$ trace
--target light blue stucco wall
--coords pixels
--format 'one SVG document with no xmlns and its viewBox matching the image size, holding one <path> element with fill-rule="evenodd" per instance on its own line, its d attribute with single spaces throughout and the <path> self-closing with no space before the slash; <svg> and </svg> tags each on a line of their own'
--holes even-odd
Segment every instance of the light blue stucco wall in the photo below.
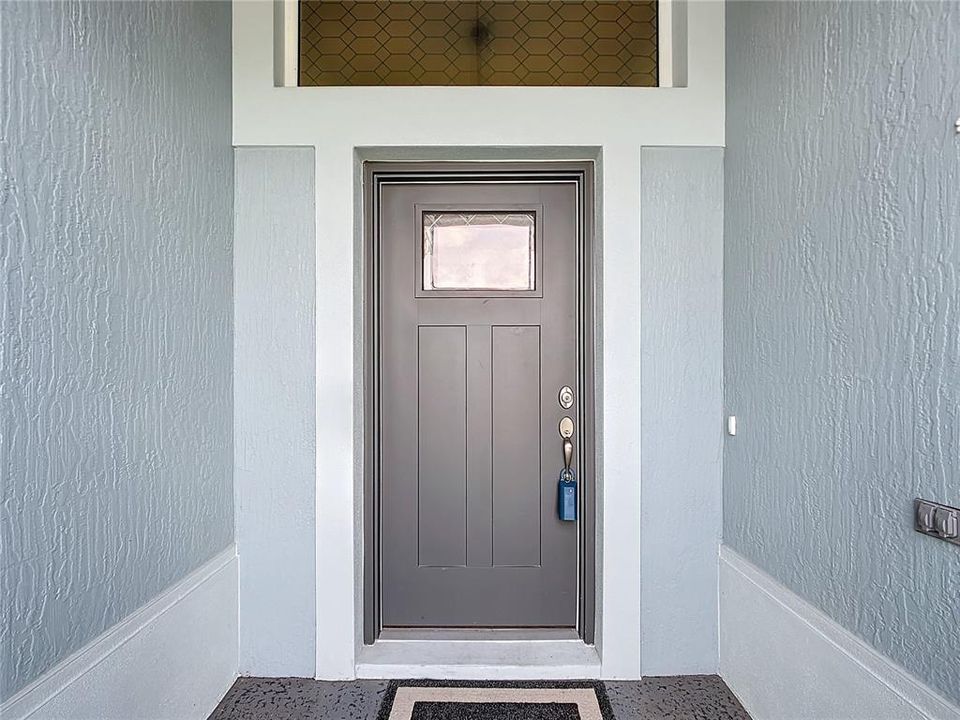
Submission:
<svg viewBox="0 0 960 720">
<path fill-rule="evenodd" d="M 2 137 L 2 339 L 0 361 L 2 499 L 0 585 L 0 699 L 4 699 L 228 545 L 233 537 L 232 458 L 232 286 L 231 13 L 229 3 L 93 2 L 2 3 L 0 22 Z"/>
<path fill-rule="evenodd" d="M 313 148 L 299 147 L 244 148 L 236 149 L 235 231 L 235 446 L 237 534 L 239 561 L 239 671 L 245 675 L 314 677 L 316 668 L 316 417 L 316 258 L 315 161 Z"/>
<path fill-rule="evenodd" d="M 916 534 L 912 529 L 912 500 L 916 495 L 960 505 L 960 139 L 953 127 L 960 111 L 960 3 L 730 2 L 727 7 L 727 132 L 725 218 L 724 360 L 726 409 L 740 418 L 738 436 L 726 439 L 724 457 L 724 541 L 886 655 L 953 700 L 960 701 L 960 601 L 960 548 Z"/>
<path fill-rule="evenodd" d="M 721 536 L 723 148 L 644 147 L 641 152 L 641 250 L 640 261 L 641 321 L 641 545 L 643 573 L 641 587 L 642 671 L 644 675 L 707 674 L 718 672 L 717 547 Z"/>
</svg>

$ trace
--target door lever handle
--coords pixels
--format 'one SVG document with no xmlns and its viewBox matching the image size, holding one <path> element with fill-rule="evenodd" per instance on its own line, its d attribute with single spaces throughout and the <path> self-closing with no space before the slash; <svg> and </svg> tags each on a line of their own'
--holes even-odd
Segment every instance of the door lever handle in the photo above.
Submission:
<svg viewBox="0 0 960 720">
<path fill-rule="evenodd" d="M 563 439 L 563 446 L 564 466 L 566 472 L 570 470 L 573 457 L 573 444 L 571 439 L 574 431 L 574 424 L 572 418 L 567 416 L 562 418 L 559 424 L 559 433 Z"/>
</svg>

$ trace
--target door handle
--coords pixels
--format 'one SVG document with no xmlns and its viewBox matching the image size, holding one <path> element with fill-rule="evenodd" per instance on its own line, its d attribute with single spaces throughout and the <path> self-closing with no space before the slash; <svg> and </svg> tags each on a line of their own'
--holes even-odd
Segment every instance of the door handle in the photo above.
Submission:
<svg viewBox="0 0 960 720">
<path fill-rule="evenodd" d="M 559 433 L 563 439 L 563 447 L 564 467 L 565 471 L 569 471 L 572 463 L 573 455 L 573 448 L 572 437 L 574 430 L 574 421 L 568 416 L 564 416 L 559 423 Z"/>
</svg>

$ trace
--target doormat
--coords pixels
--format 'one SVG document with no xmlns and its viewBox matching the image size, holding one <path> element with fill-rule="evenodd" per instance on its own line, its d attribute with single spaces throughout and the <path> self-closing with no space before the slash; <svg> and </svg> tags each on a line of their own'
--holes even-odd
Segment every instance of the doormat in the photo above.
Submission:
<svg viewBox="0 0 960 720">
<path fill-rule="evenodd" d="M 389 683 L 376 720 L 614 720 L 604 685 L 599 681 L 468 681 L 400 680 Z"/>
</svg>

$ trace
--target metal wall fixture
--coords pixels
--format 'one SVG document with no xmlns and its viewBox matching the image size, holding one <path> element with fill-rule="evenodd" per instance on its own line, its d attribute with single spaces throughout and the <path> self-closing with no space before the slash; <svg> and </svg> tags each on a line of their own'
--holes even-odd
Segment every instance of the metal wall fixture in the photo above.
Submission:
<svg viewBox="0 0 960 720">
<path fill-rule="evenodd" d="M 918 498 L 914 500 L 915 518 L 915 527 L 916 531 L 960 546 L 960 509 Z"/>
</svg>

